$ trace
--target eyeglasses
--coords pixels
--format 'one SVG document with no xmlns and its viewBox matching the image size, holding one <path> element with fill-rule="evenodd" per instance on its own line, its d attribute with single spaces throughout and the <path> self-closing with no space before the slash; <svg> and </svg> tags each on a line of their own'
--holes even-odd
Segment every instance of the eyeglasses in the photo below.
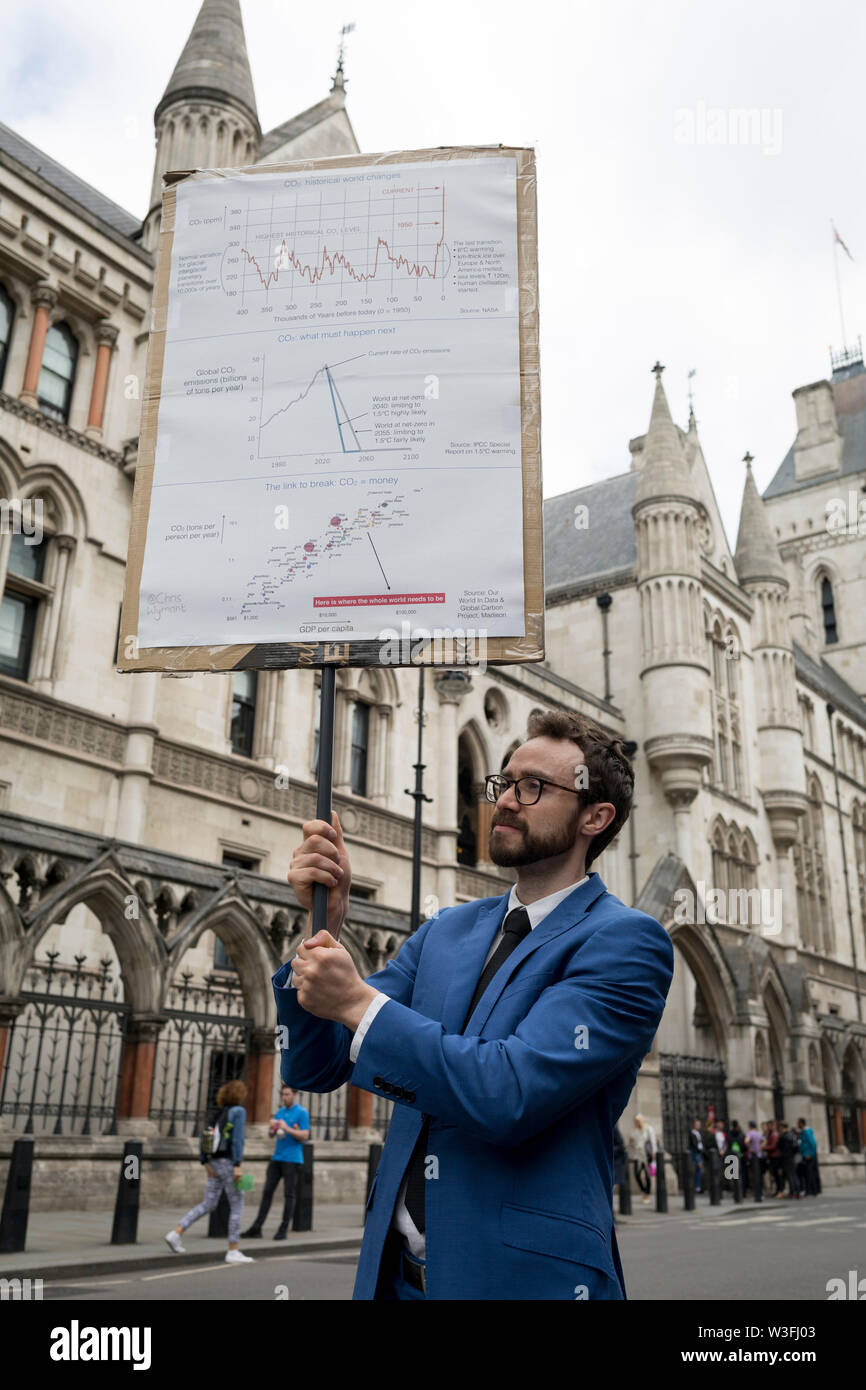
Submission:
<svg viewBox="0 0 866 1390">
<path fill-rule="evenodd" d="M 499 774 L 485 777 L 485 791 L 488 802 L 496 802 L 509 788 L 513 788 L 518 802 L 523 805 L 531 805 L 537 803 L 545 786 L 555 787 L 580 796 L 582 791 L 555 783 L 547 779 L 531 776 L 515 779 Z"/>
</svg>

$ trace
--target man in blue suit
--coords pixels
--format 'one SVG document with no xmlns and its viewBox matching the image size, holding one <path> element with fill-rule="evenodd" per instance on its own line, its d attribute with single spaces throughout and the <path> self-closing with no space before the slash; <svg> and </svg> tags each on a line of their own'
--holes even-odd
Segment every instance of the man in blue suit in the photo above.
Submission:
<svg viewBox="0 0 866 1390">
<path fill-rule="evenodd" d="M 329 887 L 329 929 L 309 938 L 273 978 L 278 1016 L 289 1032 L 281 1066 L 283 1080 L 295 1088 L 327 1093 L 347 1081 L 395 1101 L 388 1137 L 371 1191 L 354 1293 L 355 1299 L 624 1299 L 625 1289 L 612 1219 L 613 1131 L 657 1030 L 673 971 L 673 945 L 660 923 L 611 896 L 590 864 L 626 822 L 632 802 L 633 773 L 619 743 L 582 716 L 538 712 L 530 720 L 528 740 L 512 754 L 502 774 L 487 779 L 487 796 L 497 805 L 491 820 L 490 858 L 517 869 L 517 882 L 508 894 L 442 910 L 422 924 L 385 968 L 364 981 L 334 937 L 346 915 L 351 871 L 338 820 L 307 822 L 288 877 L 301 903 L 309 908 L 316 881 Z"/>
</svg>

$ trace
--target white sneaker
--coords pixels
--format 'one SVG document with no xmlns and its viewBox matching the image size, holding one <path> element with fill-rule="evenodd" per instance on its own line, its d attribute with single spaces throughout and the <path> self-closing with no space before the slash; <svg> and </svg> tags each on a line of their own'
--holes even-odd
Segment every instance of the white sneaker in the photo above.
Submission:
<svg viewBox="0 0 866 1390">
<path fill-rule="evenodd" d="M 185 1248 L 181 1242 L 181 1238 L 176 1231 L 172 1229 L 165 1236 L 165 1240 L 172 1250 L 177 1253 L 186 1253 Z"/>
<path fill-rule="evenodd" d="M 239 1250 L 228 1250 L 225 1256 L 225 1262 L 233 1264 L 246 1263 L 254 1262 L 252 1258 L 244 1254 Z"/>
</svg>

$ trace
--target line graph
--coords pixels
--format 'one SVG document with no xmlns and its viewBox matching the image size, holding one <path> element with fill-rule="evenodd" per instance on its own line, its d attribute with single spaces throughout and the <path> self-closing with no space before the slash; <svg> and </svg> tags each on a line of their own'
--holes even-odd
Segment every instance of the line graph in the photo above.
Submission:
<svg viewBox="0 0 866 1390">
<path fill-rule="evenodd" d="M 443 186 L 442 193 L 441 219 L 437 219 L 432 225 L 441 227 L 441 233 L 434 247 L 432 264 L 411 260 L 401 252 L 395 254 L 386 237 L 378 234 L 374 251 L 372 269 L 357 271 L 348 256 L 344 251 L 330 252 L 326 244 L 322 246 L 320 261 L 316 264 L 304 262 L 283 236 L 275 256 L 275 269 L 264 274 L 257 258 L 244 246 L 240 250 L 254 268 L 265 290 L 273 283 L 277 283 L 282 270 L 293 269 L 302 279 L 307 278 L 312 286 L 324 278 L 326 267 L 332 277 L 339 266 L 358 284 L 377 278 L 382 256 L 397 270 L 405 271 L 410 278 L 437 279 L 440 256 L 444 247 L 445 191 Z"/>
<path fill-rule="evenodd" d="M 292 308 L 296 293 L 320 292 L 332 288 L 340 295 L 361 291 L 369 296 L 377 285 L 399 297 L 401 288 L 441 285 L 450 272 L 451 256 L 446 237 L 446 183 L 402 180 L 394 174 L 392 187 L 358 193 L 345 189 L 341 197 L 329 197 L 325 186 L 299 189 L 291 199 L 278 202 L 275 194 L 266 205 L 247 198 L 245 207 L 230 210 L 238 219 L 227 229 L 240 235 L 224 247 L 219 278 L 224 295 L 240 298 L 240 313 L 251 296 L 264 296 L 265 305 Z"/>
<path fill-rule="evenodd" d="M 338 370 L 362 359 L 365 354 L 358 354 L 330 363 L 322 363 L 302 388 L 278 405 L 271 398 L 285 390 L 280 382 L 269 384 L 267 378 L 267 355 L 262 353 L 259 397 L 258 458 L 265 459 L 299 457 L 315 455 L 344 455 L 401 452 L 409 446 L 407 441 L 383 443 L 380 436 L 384 426 L 374 429 L 369 408 L 350 410 L 344 398 L 345 385 L 336 374 Z M 355 380 L 350 387 L 353 392 L 370 392 L 371 386 Z"/>
</svg>

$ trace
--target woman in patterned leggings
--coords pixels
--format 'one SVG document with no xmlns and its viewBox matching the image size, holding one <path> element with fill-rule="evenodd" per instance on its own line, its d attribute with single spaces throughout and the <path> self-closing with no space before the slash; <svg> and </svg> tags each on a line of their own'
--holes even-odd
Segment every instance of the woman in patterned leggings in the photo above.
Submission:
<svg viewBox="0 0 866 1390">
<path fill-rule="evenodd" d="M 217 1152 L 206 1161 L 207 1181 L 204 1200 L 184 1215 L 177 1227 L 167 1233 L 165 1238 L 171 1249 L 178 1253 L 186 1253 L 180 1239 L 185 1229 L 202 1216 L 214 1210 L 218 1204 L 221 1193 L 225 1192 L 229 1203 L 228 1250 L 225 1257 L 227 1263 L 252 1263 L 251 1257 L 242 1254 L 238 1247 L 241 1228 L 244 1194 L 236 1189 L 235 1182 L 241 1175 L 245 1130 L 245 1112 L 243 1105 L 246 1095 L 246 1087 L 241 1080 L 231 1080 L 221 1087 L 216 1098 L 218 1107 L 229 1107 Z"/>
</svg>

